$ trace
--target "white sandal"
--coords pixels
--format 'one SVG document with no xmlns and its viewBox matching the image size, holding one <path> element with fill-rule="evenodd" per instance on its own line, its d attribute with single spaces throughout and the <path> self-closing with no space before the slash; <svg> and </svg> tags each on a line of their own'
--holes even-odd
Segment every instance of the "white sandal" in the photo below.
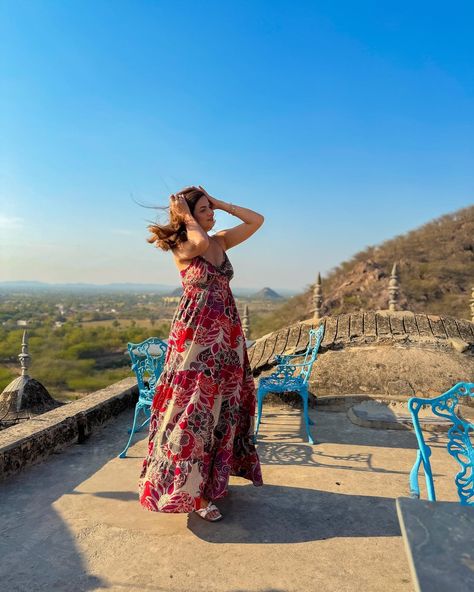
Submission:
<svg viewBox="0 0 474 592">
<path fill-rule="evenodd" d="M 209 503 L 206 507 L 198 509 L 195 510 L 195 513 L 199 515 L 198 516 L 207 521 L 213 522 L 220 521 L 223 517 L 220 512 L 218 508 L 211 502 L 209 502 Z M 217 511 L 219 514 L 217 517 L 213 518 L 208 517 L 208 514 L 213 511 Z"/>
</svg>

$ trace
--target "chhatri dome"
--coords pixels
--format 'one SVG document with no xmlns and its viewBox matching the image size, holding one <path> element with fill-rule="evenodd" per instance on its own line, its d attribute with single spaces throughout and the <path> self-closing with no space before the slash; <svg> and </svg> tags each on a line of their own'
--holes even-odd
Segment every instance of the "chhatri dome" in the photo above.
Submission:
<svg viewBox="0 0 474 592">
<path fill-rule="evenodd" d="M 38 415 L 55 408 L 63 404 L 52 397 L 44 386 L 38 381 L 28 375 L 28 368 L 31 362 L 31 358 L 28 352 L 28 338 L 26 330 L 23 334 L 22 345 L 22 351 L 18 356 L 21 368 L 21 375 L 16 378 L 9 384 L 6 387 L 0 395 L 0 427 L 7 427 L 21 420 L 30 419 L 31 416 Z"/>
</svg>

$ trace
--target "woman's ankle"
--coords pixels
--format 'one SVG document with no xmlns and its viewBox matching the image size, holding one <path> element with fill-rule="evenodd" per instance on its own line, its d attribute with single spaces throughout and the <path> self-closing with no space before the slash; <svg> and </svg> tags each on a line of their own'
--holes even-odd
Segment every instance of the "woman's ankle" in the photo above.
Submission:
<svg viewBox="0 0 474 592">
<path fill-rule="evenodd" d="M 198 508 L 199 509 L 206 507 L 209 505 L 210 501 L 203 497 L 201 497 L 199 501 Z"/>
</svg>

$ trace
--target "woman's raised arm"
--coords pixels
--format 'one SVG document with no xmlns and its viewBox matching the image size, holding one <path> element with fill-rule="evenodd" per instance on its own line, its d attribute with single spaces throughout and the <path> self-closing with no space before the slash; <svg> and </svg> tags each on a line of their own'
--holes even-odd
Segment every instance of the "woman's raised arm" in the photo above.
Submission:
<svg viewBox="0 0 474 592">
<path fill-rule="evenodd" d="M 224 202 L 209 195 L 202 186 L 198 186 L 203 192 L 212 204 L 214 209 L 220 209 L 227 212 L 243 221 L 243 223 L 231 228 L 217 232 L 215 236 L 224 242 L 224 247 L 227 250 L 243 242 L 255 233 L 262 225 L 264 221 L 264 216 L 250 209 Z"/>
</svg>

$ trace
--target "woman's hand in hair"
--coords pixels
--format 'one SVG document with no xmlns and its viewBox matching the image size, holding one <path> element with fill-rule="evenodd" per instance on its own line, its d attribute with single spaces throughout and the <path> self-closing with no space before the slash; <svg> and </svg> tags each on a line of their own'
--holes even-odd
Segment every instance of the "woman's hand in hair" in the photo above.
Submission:
<svg viewBox="0 0 474 592">
<path fill-rule="evenodd" d="M 214 209 L 223 209 L 222 206 L 223 202 L 211 196 L 202 186 L 198 186 L 198 189 L 203 192 L 203 194 L 207 197 L 213 208 Z"/>
<path fill-rule="evenodd" d="M 189 208 L 188 204 L 183 194 L 181 193 L 179 194 L 172 194 L 170 197 L 170 210 L 178 217 L 183 220 L 188 217 L 192 215 Z"/>
</svg>

